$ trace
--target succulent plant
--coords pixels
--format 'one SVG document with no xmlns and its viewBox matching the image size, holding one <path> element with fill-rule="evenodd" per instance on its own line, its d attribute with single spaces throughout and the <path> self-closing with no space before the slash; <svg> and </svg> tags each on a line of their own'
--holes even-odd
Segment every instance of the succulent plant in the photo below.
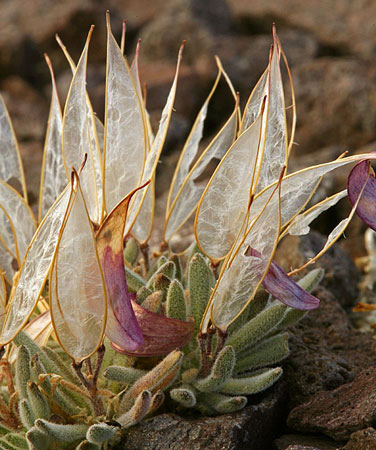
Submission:
<svg viewBox="0 0 376 450">
<path fill-rule="evenodd" d="M 295 100 L 287 62 L 274 28 L 269 64 L 251 94 L 242 114 L 238 96 L 218 58 L 218 75 L 186 141 L 170 187 L 160 249 L 149 249 L 148 243 L 153 227 L 155 172 L 172 115 L 183 45 L 179 52 L 176 72 L 157 133 L 153 134 L 142 93 L 138 70 L 139 45 L 131 67 L 123 55 L 124 39 L 120 48 L 112 35 L 108 14 L 107 75 L 104 125 L 94 114 L 86 89 L 86 68 L 92 28 L 77 66 L 58 37 L 74 75 L 62 115 L 51 64 L 46 57 L 52 76 L 52 98 L 44 150 L 38 221 L 28 204 L 22 165 L 12 126 L 4 104 L 0 101 L 0 140 L 3 157 L 0 167 L 0 343 L 2 347 L 0 409 L 0 449 L 95 449 L 115 447 L 125 430 L 156 411 L 167 397 L 170 408 L 194 408 L 204 414 L 220 414 L 238 410 L 246 406 L 248 396 L 265 390 L 279 379 L 283 370 L 278 364 L 289 355 L 287 328 L 320 304 L 310 292 L 324 276 L 321 270 L 313 270 L 297 283 L 290 277 L 312 263 L 340 237 L 355 212 L 371 222 L 368 205 L 375 181 L 367 161 L 376 157 L 372 154 L 341 157 L 334 161 L 287 174 L 287 162 L 293 143 L 295 124 Z M 313 219 L 346 195 L 346 189 L 312 206 L 308 203 L 324 175 L 351 162 L 360 162 L 349 175 L 348 194 L 353 205 L 350 215 L 333 230 L 322 250 L 304 265 L 287 274 L 273 260 L 278 242 L 287 234 L 306 234 Z M 233 97 L 233 111 L 203 152 L 198 153 L 207 111 L 221 78 Z M 174 237 L 194 213 L 195 223 L 191 246 L 180 254 L 173 253 Z M 287 115 L 280 66 L 284 61 L 290 78 L 292 114 Z M 207 185 L 198 180 L 212 159 L 220 160 Z"/>
</svg>

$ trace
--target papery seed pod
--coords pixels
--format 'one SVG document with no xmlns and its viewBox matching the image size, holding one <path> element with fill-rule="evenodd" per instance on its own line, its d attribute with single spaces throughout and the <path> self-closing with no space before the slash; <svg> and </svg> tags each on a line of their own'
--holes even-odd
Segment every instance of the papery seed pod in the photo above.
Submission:
<svg viewBox="0 0 376 450">
<path fill-rule="evenodd" d="M 222 386 L 221 391 L 222 393 L 236 395 L 249 395 L 258 393 L 263 391 L 268 388 L 278 380 L 283 373 L 282 368 L 278 367 L 276 368 L 268 369 L 264 369 L 256 372 L 253 376 L 238 378 L 233 378 L 229 380 Z"/>
<path fill-rule="evenodd" d="M 115 436 L 117 431 L 116 427 L 109 425 L 105 423 L 92 424 L 87 431 L 86 436 L 87 441 L 91 443 L 97 444 L 101 444 L 110 440 Z"/>
<path fill-rule="evenodd" d="M 23 345 L 19 346 L 18 356 L 15 365 L 15 374 L 16 388 L 18 391 L 20 399 L 27 399 L 27 384 L 31 377 L 30 359 L 30 354 L 28 349 Z"/>
<path fill-rule="evenodd" d="M 145 375 L 141 378 L 127 391 L 122 399 L 120 406 L 120 411 L 128 411 L 132 406 L 137 396 L 142 392 L 148 390 L 153 394 L 159 390 L 164 390 L 171 384 L 176 376 L 181 364 L 183 355 L 181 351 L 177 350 L 174 350 L 161 361 L 161 362 Z"/>
<path fill-rule="evenodd" d="M 142 306 L 146 309 L 147 309 L 153 312 L 158 312 L 160 308 L 163 299 L 163 295 L 162 291 L 158 290 L 151 294 L 142 302 Z"/>
<path fill-rule="evenodd" d="M 145 283 L 141 276 L 140 276 L 133 271 L 129 269 L 129 268 L 125 266 L 126 279 L 128 288 L 130 292 L 137 292 L 141 287 L 145 286 Z"/>
<path fill-rule="evenodd" d="M 145 286 L 143 286 L 137 291 L 137 295 L 136 299 L 138 304 L 142 304 L 145 299 L 150 295 L 152 294 L 152 290 L 151 290 Z"/>
<path fill-rule="evenodd" d="M 260 313 L 248 322 L 234 334 L 227 339 L 226 344 L 228 345 L 232 345 L 236 353 L 238 353 L 254 345 L 258 342 L 268 333 L 276 327 L 281 320 L 287 307 L 282 304 L 277 304 L 270 307 Z"/>
<path fill-rule="evenodd" d="M 35 418 L 49 419 L 50 415 L 50 409 L 47 401 L 43 394 L 40 391 L 35 383 L 30 380 L 27 385 L 27 392 L 31 408 L 33 412 Z"/>
<path fill-rule="evenodd" d="M 6 435 L 5 440 L 18 449 L 27 449 L 28 445 L 24 435 L 19 434 L 15 433 L 10 433 Z"/>
<path fill-rule="evenodd" d="M 191 408 L 195 406 L 197 402 L 195 392 L 190 385 L 182 385 L 181 387 L 175 388 L 170 391 L 170 397 L 175 401 L 181 405 L 187 408 Z"/>
<path fill-rule="evenodd" d="M 45 433 L 33 426 L 26 434 L 26 437 L 29 447 L 30 450 L 49 450 L 50 446 L 50 439 Z"/>
<path fill-rule="evenodd" d="M 126 384 L 132 384 L 136 382 L 136 381 L 147 373 L 146 371 L 130 367 L 114 366 L 110 366 L 105 369 L 103 376 L 109 380 L 118 382 Z"/>
<path fill-rule="evenodd" d="M 223 394 L 215 393 L 203 393 L 201 396 L 201 400 L 208 404 L 212 408 L 218 413 L 225 414 L 237 411 L 243 408 L 247 403 L 247 398 L 243 396 L 228 396 Z"/>
<path fill-rule="evenodd" d="M 195 334 L 199 331 L 201 320 L 206 308 L 207 303 L 210 297 L 212 289 L 211 278 L 212 280 L 212 273 L 208 266 L 207 259 L 199 253 L 197 253 L 191 258 L 188 269 L 188 286 L 191 310 L 191 313 L 194 318 L 195 326 Z"/>
<path fill-rule="evenodd" d="M 271 337 L 263 341 L 258 345 L 238 355 L 235 367 L 235 372 L 241 372 L 247 370 L 255 369 L 276 363 L 284 359 L 289 356 L 288 337 L 288 333 L 283 333 Z"/>
<path fill-rule="evenodd" d="M 43 419 L 37 419 L 35 422 L 35 427 L 39 430 L 46 434 L 51 440 L 59 442 L 65 442 L 67 443 L 76 441 L 76 440 L 85 438 L 88 426 L 84 424 L 64 424 L 64 425 L 53 423 Z"/>
<path fill-rule="evenodd" d="M 179 279 L 177 280 L 182 281 L 183 277 L 183 271 L 180 259 L 178 255 L 174 254 L 170 257 L 170 261 L 171 261 L 174 263 L 175 267 L 175 273 L 174 278 Z"/>
<path fill-rule="evenodd" d="M 171 282 L 167 294 L 167 302 L 166 309 L 168 317 L 185 321 L 187 320 L 187 306 L 183 286 L 179 280 L 176 279 Z"/>
<path fill-rule="evenodd" d="M 19 405 L 19 413 L 21 421 L 23 425 L 26 429 L 30 429 L 34 425 L 35 417 L 29 402 L 26 398 L 20 400 Z"/>
<path fill-rule="evenodd" d="M 137 397 L 131 409 L 127 412 L 120 416 L 117 420 L 122 426 L 122 427 L 127 428 L 140 422 L 145 416 L 148 412 L 151 404 L 152 395 L 149 391 L 145 390 L 140 393 Z"/>
<path fill-rule="evenodd" d="M 219 391 L 224 383 L 232 376 L 233 370 L 235 366 L 236 360 L 236 355 L 234 350 L 232 346 L 226 345 L 219 353 L 209 375 L 203 379 L 197 379 L 194 384 L 195 388 L 202 392 L 210 392 Z"/>
<path fill-rule="evenodd" d="M 138 243 L 137 240 L 132 237 L 127 241 L 127 242 L 123 253 L 125 262 L 129 264 L 131 268 L 136 262 L 139 254 L 140 248 Z"/>
</svg>

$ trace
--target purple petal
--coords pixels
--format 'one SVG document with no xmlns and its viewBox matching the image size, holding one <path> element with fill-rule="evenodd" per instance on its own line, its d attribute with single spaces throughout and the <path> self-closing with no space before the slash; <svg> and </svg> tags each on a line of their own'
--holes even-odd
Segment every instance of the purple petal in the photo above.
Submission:
<svg viewBox="0 0 376 450">
<path fill-rule="evenodd" d="M 108 324 L 106 328 L 106 334 L 112 340 L 131 351 L 134 351 L 144 342 L 143 335 L 134 312 L 131 301 L 134 295 L 129 292 L 126 281 L 126 276 L 124 266 L 123 253 L 118 254 L 114 254 L 111 247 L 109 246 L 104 249 L 101 260 L 104 277 L 108 295 L 108 299 L 111 310 L 109 311 Z"/>
<path fill-rule="evenodd" d="M 361 195 L 356 211 L 357 215 L 371 228 L 376 231 L 376 180 L 373 172 L 370 166 L 370 160 L 364 160 L 357 164 L 352 170 L 349 175 L 347 183 L 348 197 L 353 206 L 357 202 L 359 195 Z"/>
<path fill-rule="evenodd" d="M 320 300 L 303 289 L 291 278 L 285 272 L 278 264 L 272 262 L 268 272 L 263 282 L 265 289 L 281 302 L 293 308 L 300 310 L 309 310 L 317 308 L 319 306 Z"/>
<path fill-rule="evenodd" d="M 136 350 L 143 342 L 143 335 L 133 310 L 131 301 L 134 297 L 128 290 L 124 266 L 123 251 L 123 233 L 130 199 L 135 191 L 133 191 L 124 198 L 109 214 L 98 231 L 96 237 L 97 248 L 98 254 L 101 264 L 108 296 L 107 323 L 105 332 L 109 339 L 118 345 L 131 351 Z"/>
<path fill-rule="evenodd" d="M 263 281 L 263 285 L 267 291 L 280 301 L 288 306 L 300 310 L 311 310 L 316 308 L 319 306 L 320 300 L 306 291 L 301 287 L 291 278 L 287 274 L 277 263 L 272 262 L 268 271 L 268 272 Z M 251 256 L 260 257 L 261 255 L 256 249 L 249 249 Z"/>
</svg>

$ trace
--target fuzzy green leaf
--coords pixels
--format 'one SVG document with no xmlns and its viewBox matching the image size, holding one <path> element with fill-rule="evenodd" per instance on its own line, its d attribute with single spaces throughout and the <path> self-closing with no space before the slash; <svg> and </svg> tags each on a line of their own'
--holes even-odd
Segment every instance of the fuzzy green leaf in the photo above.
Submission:
<svg viewBox="0 0 376 450">
<path fill-rule="evenodd" d="M 28 349 L 23 345 L 21 345 L 18 350 L 18 356 L 16 360 L 15 367 L 15 376 L 16 388 L 19 393 L 19 399 L 27 399 L 27 384 L 31 377 L 30 357 L 30 353 Z"/>
<path fill-rule="evenodd" d="M 235 372 L 239 372 L 258 368 L 274 364 L 284 359 L 289 355 L 288 338 L 288 333 L 274 335 L 268 339 L 263 341 L 257 346 L 248 350 L 243 353 L 240 353 L 237 359 L 235 367 Z"/>
<path fill-rule="evenodd" d="M 9 433 L 5 438 L 8 443 L 15 446 L 15 448 L 20 449 L 27 449 L 28 447 L 27 441 L 26 440 L 24 436 L 17 433 Z"/>
<path fill-rule="evenodd" d="M 146 371 L 130 367 L 114 366 L 108 366 L 105 370 L 103 375 L 106 379 L 126 384 L 132 384 L 136 382 L 136 381 L 147 373 Z"/>
<path fill-rule="evenodd" d="M 181 387 L 173 389 L 170 392 L 170 397 L 175 401 L 183 406 L 187 408 L 191 408 L 195 406 L 197 402 L 196 400 L 196 396 L 194 390 L 188 385 L 182 385 Z"/>
<path fill-rule="evenodd" d="M 232 376 L 233 371 L 236 361 L 236 355 L 233 347 L 228 345 L 222 349 L 219 353 L 213 366 L 211 372 L 207 377 L 203 379 L 199 379 L 195 381 L 194 385 L 199 391 L 204 392 L 210 392 L 219 391 L 224 383 Z"/>
<path fill-rule="evenodd" d="M 142 303 L 142 307 L 149 310 L 153 312 L 157 312 L 160 308 L 163 299 L 163 295 L 162 291 L 158 290 L 149 295 Z"/>
<path fill-rule="evenodd" d="M 136 399 L 131 409 L 116 419 L 122 426 L 122 427 L 127 428 L 140 422 L 145 416 L 148 412 L 151 404 L 152 395 L 150 392 L 145 390 L 140 393 Z"/>
<path fill-rule="evenodd" d="M 143 286 L 137 291 L 137 295 L 136 299 L 138 304 L 142 304 L 145 299 L 150 295 L 152 294 L 152 290 L 151 290 L 145 286 Z"/>
<path fill-rule="evenodd" d="M 37 419 L 35 422 L 35 427 L 39 430 L 46 434 L 51 440 L 58 442 L 64 442 L 69 443 L 84 438 L 88 429 L 88 425 L 82 424 L 64 425 L 53 423 L 43 419 Z"/>
<path fill-rule="evenodd" d="M 247 403 L 247 398 L 243 396 L 229 396 L 217 393 L 205 393 L 201 395 L 200 399 L 207 404 L 217 412 L 223 414 L 231 413 L 239 410 L 243 408 Z"/>
<path fill-rule="evenodd" d="M 167 311 L 167 315 L 168 317 L 185 321 L 187 320 L 187 306 L 185 298 L 184 289 L 180 281 L 176 279 L 171 282 L 168 290 L 167 297 L 167 303 L 166 307 Z"/>
<path fill-rule="evenodd" d="M 46 450 L 50 449 L 50 440 L 48 436 L 42 431 L 33 426 L 26 434 L 26 438 L 29 446 L 29 450 Z"/>
<path fill-rule="evenodd" d="M 30 429 L 34 425 L 35 417 L 34 415 L 31 407 L 28 400 L 24 398 L 20 400 L 19 405 L 19 413 L 21 421 L 23 425 L 26 429 Z"/>
<path fill-rule="evenodd" d="M 140 248 L 138 243 L 137 240 L 132 237 L 127 241 L 127 242 L 123 253 L 125 262 L 129 264 L 132 267 L 136 262 L 139 254 Z"/>
<path fill-rule="evenodd" d="M 145 286 L 145 283 L 141 276 L 140 276 L 133 271 L 129 269 L 129 268 L 125 266 L 126 279 L 128 288 L 130 292 L 132 292 L 136 293 L 141 287 Z"/>
<path fill-rule="evenodd" d="M 37 385 L 33 382 L 29 381 L 27 385 L 27 392 L 31 408 L 33 412 L 34 417 L 36 418 L 49 419 L 50 415 L 50 409 L 47 401 L 43 394 L 40 391 Z"/>
<path fill-rule="evenodd" d="M 286 310 L 286 306 L 279 303 L 264 310 L 248 322 L 234 334 L 230 336 L 226 342 L 227 345 L 232 345 L 236 353 L 238 353 L 254 345 L 262 339 L 266 335 L 272 331 L 280 322 Z"/>
<path fill-rule="evenodd" d="M 97 423 L 99 424 L 94 424 L 88 429 L 86 434 L 86 438 L 90 443 L 97 444 L 101 444 L 110 440 L 115 436 L 117 431 L 116 427 L 109 425 L 105 423 Z"/>
<path fill-rule="evenodd" d="M 195 322 L 195 333 L 197 334 L 199 330 L 201 321 L 206 308 L 207 303 L 210 297 L 212 290 L 212 279 L 213 275 L 208 265 L 207 259 L 199 253 L 196 253 L 191 259 L 188 270 L 188 285 L 191 308 L 191 312 Z"/>
<path fill-rule="evenodd" d="M 258 371 L 255 375 L 247 377 L 239 378 L 233 378 L 229 380 L 222 386 L 221 391 L 222 393 L 236 395 L 249 395 L 258 393 L 263 391 L 268 388 L 272 385 L 279 379 L 282 374 L 282 368 L 277 367 L 272 369 L 265 369 Z"/>
</svg>

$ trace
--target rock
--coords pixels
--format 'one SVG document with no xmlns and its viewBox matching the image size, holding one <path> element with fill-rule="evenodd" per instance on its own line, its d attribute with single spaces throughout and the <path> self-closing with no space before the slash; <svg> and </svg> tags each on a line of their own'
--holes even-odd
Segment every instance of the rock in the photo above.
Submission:
<svg viewBox="0 0 376 450">
<path fill-rule="evenodd" d="M 265 69 L 268 63 L 269 52 L 272 41 L 271 28 L 272 22 L 270 22 L 267 34 L 246 36 L 235 34 L 230 37 L 226 35 L 220 35 L 216 37 L 214 51 L 219 56 L 235 87 L 241 93 L 241 103 L 244 105 L 254 86 Z M 298 64 L 309 61 L 317 55 L 318 44 L 313 35 L 299 30 L 283 30 L 278 35 L 283 49 L 287 57 L 290 67 L 294 67 Z"/>
<path fill-rule="evenodd" d="M 343 150 L 352 150 L 375 139 L 376 133 L 374 124 L 376 120 L 376 94 L 373 88 L 376 82 L 376 70 L 367 61 L 345 58 L 341 59 L 329 58 L 320 58 L 300 65 L 295 68 L 293 74 L 293 79 L 296 97 L 298 122 L 295 139 L 304 153 L 316 150 L 330 144 L 341 145 Z"/>
<path fill-rule="evenodd" d="M 338 446 L 336 442 L 332 440 L 327 438 L 308 435 L 286 434 L 275 440 L 274 443 L 276 450 L 337 450 Z"/>
<path fill-rule="evenodd" d="M 312 400 L 293 409 L 290 413 L 287 422 L 290 429 L 306 432 L 320 432 L 338 441 L 349 439 L 351 434 L 356 431 L 361 430 L 372 425 L 376 419 L 376 392 L 374 388 L 376 381 L 376 369 L 371 369 L 362 370 L 351 383 L 347 383 L 332 391 L 323 391 L 316 394 Z"/>
<path fill-rule="evenodd" d="M 322 51 L 340 54 L 347 53 L 366 55 L 371 57 L 376 54 L 376 43 L 374 37 L 374 18 L 376 14 L 376 4 L 371 0 L 357 2 L 338 0 L 325 0 L 318 2 L 314 0 L 308 0 L 304 2 L 297 0 L 273 0 L 266 2 L 262 0 L 255 0 L 251 2 L 247 0 L 228 0 L 236 19 L 249 22 L 249 32 L 254 32 L 254 29 L 262 29 L 272 21 L 282 25 L 309 31 L 316 35 L 322 44 Z"/>
<path fill-rule="evenodd" d="M 44 138 L 46 127 L 49 108 L 49 102 L 38 93 L 31 85 L 21 78 L 17 76 L 12 76 L 3 81 L 0 86 L 15 132 L 18 141 L 33 140 L 38 140 L 42 141 Z"/>
<path fill-rule="evenodd" d="M 299 274 L 299 278 L 310 270 L 320 267 L 325 270 L 325 277 L 321 284 L 323 286 L 333 293 L 342 306 L 347 307 L 353 306 L 356 302 L 359 291 L 356 284 L 359 280 L 359 273 L 348 253 L 338 245 L 334 245 L 322 256 L 318 260 L 314 265 L 310 266 L 304 271 Z M 286 236 L 279 246 L 276 255 L 276 261 L 287 271 L 297 268 L 301 266 L 320 251 L 324 245 L 326 240 L 322 235 L 312 230 L 308 235 L 298 236 Z M 336 224 L 334 222 L 332 229 Z"/>
<path fill-rule="evenodd" d="M 360 450 L 358 449 L 367 450 L 376 450 L 376 430 L 371 427 L 352 433 L 348 442 L 344 448 L 346 450 Z"/>
<path fill-rule="evenodd" d="M 371 334 L 363 333 L 353 328 L 347 315 L 335 297 L 324 288 L 319 287 L 314 294 L 320 299 L 320 307 L 310 312 L 295 326 L 291 328 L 289 341 L 291 352 L 290 356 L 284 363 L 284 376 L 288 382 L 290 395 L 289 403 L 291 408 L 309 400 L 320 391 L 334 389 L 353 380 L 361 369 L 366 369 L 374 366 L 374 362 L 376 358 L 376 343 Z"/>
<path fill-rule="evenodd" d="M 249 406 L 237 413 L 208 418 L 188 419 L 172 414 L 162 414 L 147 420 L 134 427 L 130 428 L 118 450 L 122 449 L 133 450 L 183 450 L 187 449 L 204 450 L 217 450 L 221 449 L 246 450 L 252 449 L 263 450 L 269 450 L 275 437 L 284 421 L 284 406 L 286 399 L 286 386 L 283 382 L 276 385 L 265 397 L 260 403 Z M 249 402 L 252 403 L 252 396 Z"/>
</svg>

